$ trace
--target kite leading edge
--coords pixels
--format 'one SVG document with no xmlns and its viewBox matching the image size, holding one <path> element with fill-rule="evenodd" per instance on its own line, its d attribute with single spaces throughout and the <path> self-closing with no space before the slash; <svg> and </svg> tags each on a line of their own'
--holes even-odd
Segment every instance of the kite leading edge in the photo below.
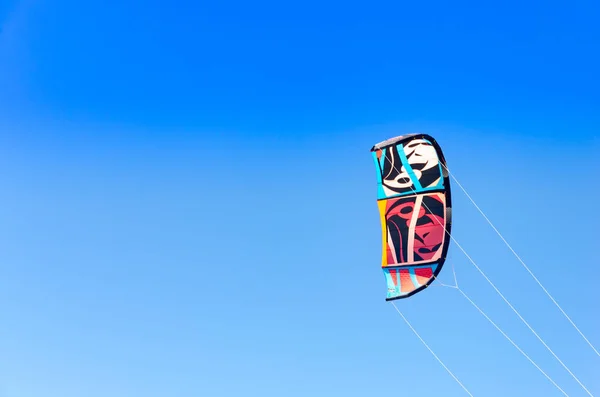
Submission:
<svg viewBox="0 0 600 397">
<path fill-rule="evenodd" d="M 382 229 L 382 266 L 387 284 L 387 301 L 409 297 L 425 289 L 441 271 L 447 255 L 450 240 L 449 236 L 451 227 L 451 196 L 449 179 L 443 152 L 434 138 L 426 134 L 410 134 L 392 138 L 374 145 L 371 150 L 377 171 L 378 189 L 377 199 Z"/>
</svg>

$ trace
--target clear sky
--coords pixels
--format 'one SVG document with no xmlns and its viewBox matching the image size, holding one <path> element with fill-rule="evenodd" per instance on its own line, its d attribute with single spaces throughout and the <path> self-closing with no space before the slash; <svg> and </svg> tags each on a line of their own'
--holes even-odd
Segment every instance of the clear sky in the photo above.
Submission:
<svg viewBox="0 0 600 397">
<path fill-rule="evenodd" d="M 600 344 L 599 239 L 600 103 L 598 2 L 499 2 L 490 8 L 483 2 L 271 2 L 0 0 L 0 397 L 125 397 L 466 396 L 385 300 L 375 172 L 369 150 L 375 142 L 411 131 L 428 132 L 442 145 L 451 170 L 557 300 L 598 348 Z M 557 396 L 562 395 L 455 290 L 435 287 L 396 303 L 430 346 L 476 397 Z M 454 237 L 592 393 L 600 395 L 600 359 L 580 338 L 454 184 Z M 453 262 L 460 285 L 571 397 L 586 395 L 493 291 L 454 244 L 440 278 L 451 283 Z"/>
</svg>

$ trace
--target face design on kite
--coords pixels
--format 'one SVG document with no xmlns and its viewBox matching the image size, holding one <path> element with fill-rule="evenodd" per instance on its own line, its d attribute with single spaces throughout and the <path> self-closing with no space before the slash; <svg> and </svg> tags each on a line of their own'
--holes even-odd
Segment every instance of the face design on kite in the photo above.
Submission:
<svg viewBox="0 0 600 397">
<path fill-rule="evenodd" d="M 381 178 L 384 191 L 387 197 L 393 197 L 401 194 L 412 193 L 428 188 L 434 188 L 441 187 L 441 176 L 439 160 L 434 147 L 427 141 L 423 139 L 416 139 L 404 145 L 391 146 L 384 152 L 380 152 L 378 156 L 386 155 L 381 161 Z"/>
<path fill-rule="evenodd" d="M 437 185 L 440 181 L 441 177 L 438 157 L 434 147 L 428 142 L 424 140 L 415 140 L 410 142 L 404 147 L 404 151 L 408 160 L 408 162 L 421 186 L 421 187 L 425 188 Z"/>
<path fill-rule="evenodd" d="M 415 260 L 433 260 L 440 249 L 444 239 L 444 228 L 443 230 L 444 219 L 438 215 L 432 214 L 423 214 L 423 216 L 418 218 L 416 227 L 415 228 L 415 240 L 414 244 Z"/>
<path fill-rule="evenodd" d="M 385 215 L 387 234 L 386 248 L 387 252 L 387 266 L 393 266 L 404 265 L 434 261 L 440 258 L 445 236 L 445 210 L 444 195 L 435 193 L 427 195 L 419 195 L 389 200 L 386 204 Z"/>
</svg>

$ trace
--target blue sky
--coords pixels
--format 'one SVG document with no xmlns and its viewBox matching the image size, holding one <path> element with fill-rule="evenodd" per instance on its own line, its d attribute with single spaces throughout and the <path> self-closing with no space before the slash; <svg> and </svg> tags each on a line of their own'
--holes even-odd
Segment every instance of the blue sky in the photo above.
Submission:
<svg viewBox="0 0 600 397">
<path fill-rule="evenodd" d="M 466 396 L 408 328 L 385 299 L 385 282 L 380 266 L 380 229 L 376 203 L 376 177 L 369 150 L 375 142 L 411 131 L 430 132 L 443 147 L 451 170 L 548 289 L 598 348 L 600 344 L 597 239 L 600 154 L 600 106 L 598 5 L 593 2 L 505 2 L 490 9 L 479 2 L 427 3 L 255 2 L 13 1 L 0 1 L 0 278 L 0 397 L 159 396 Z M 396 303 L 426 341 L 475 396 L 546 396 L 561 395 L 456 291 L 439 287 Z M 570 326 L 458 189 L 454 187 L 454 237 L 592 393 L 600 393 L 600 360 Z M 461 286 L 570 396 L 586 395 L 490 288 L 454 244 L 449 251 Z M 453 279 L 450 265 L 440 275 L 448 283 Z"/>
</svg>

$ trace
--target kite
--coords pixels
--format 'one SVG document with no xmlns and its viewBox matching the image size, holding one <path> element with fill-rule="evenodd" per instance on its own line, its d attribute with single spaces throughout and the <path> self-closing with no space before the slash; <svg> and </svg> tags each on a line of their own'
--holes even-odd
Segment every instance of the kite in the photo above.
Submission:
<svg viewBox="0 0 600 397">
<path fill-rule="evenodd" d="M 374 145 L 371 150 L 377 171 L 378 192 L 377 199 L 382 230 L 382 267 L 387 285 L 386 301 L 407 298 L 423 290 L 432 283 L 443 267 L 449 247 L 451 224 L 451 197 L 449 176 L 443 152 L 434 138 L 426 134 L 410 134 L 392 138 Z"/>
</svg>

